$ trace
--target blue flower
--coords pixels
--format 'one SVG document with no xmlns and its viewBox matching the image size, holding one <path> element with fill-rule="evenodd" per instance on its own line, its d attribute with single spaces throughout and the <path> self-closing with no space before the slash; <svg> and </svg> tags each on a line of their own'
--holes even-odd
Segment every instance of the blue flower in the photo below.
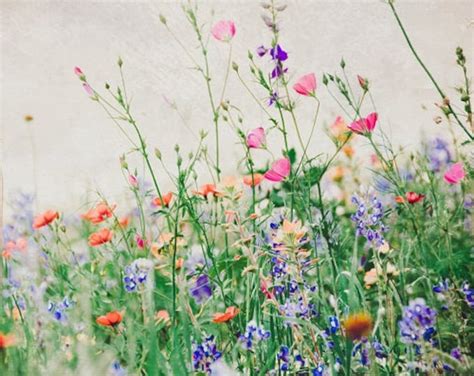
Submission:
<svg viewBox="0 0 474 376">
<path fill-rule="evenodd" d="M 125 268 L 123 280 L 127 292 L 135 292 L 139 286 L 145 284 L 148 278 L 149 273 L 153 267 L 153 262 L 147 259 L 141 258 L 134 261 L 128 266 Z"/>
<path fill-rule="evenodd" d="M 266 330 L 262 327 L 257 326 L 254 321 L 251 321 L 247 324 L 245 333 L 239 336 L 239 340 L 244 348 L 245 349 L 250 351 L 253 347 L 254 343 L 258 343 L 266 340 L 270 338 L 270 332 Z"/>
<path fill-rule="evenodd" d="M 389 229 L 382 222 L 384 212 L 382 203 L 373 193 L 369 192 L 364 198 L 357 195 L 352 196 L 352 201 L 357 207 L 356 212 L 351 216 L 351 220 L 356 223 L 356 236 L 361 236 L 365 237 L 368 243 L 378 246 L 382 245 L 384 241 L 383 233 Z"/>
<path fill-rule="evenodd" d="M 437 312 L 433 309 L 426 305 L 424 299 L 418 298 L 409 302 L 409 306 L 404 307 L 402 320 L 399 323 L 400 334 L 402 342 L 410 344 L 418 344 L 425 340 L 433 344 L 432 338 L 436 332 L 435 326 L 436 322 Z"/>
<path fill-rule="evenodd" d="M 193 361 L 193 366 L 196 371 L 201 371 L 206 372 L 210 374 L 211 372 L 210 366 L 215 362 L 222 357 L 222 353 L 218 350 L 214 340 L 214 336 L 210 336 L 205 338 L 203 342 L 199 344 L 193 343 L 193 351 L 192 355 Z"/>
<path fill-rule="evenodd" d="M 199 304 L 203 303 L 206 300 L 211 297 L 212 293 L 212 287 L 206 274 L 201 274 L 203 275 L 198 276 L 194 285 L 190 291 L 196 303 Z"/>
</svg>

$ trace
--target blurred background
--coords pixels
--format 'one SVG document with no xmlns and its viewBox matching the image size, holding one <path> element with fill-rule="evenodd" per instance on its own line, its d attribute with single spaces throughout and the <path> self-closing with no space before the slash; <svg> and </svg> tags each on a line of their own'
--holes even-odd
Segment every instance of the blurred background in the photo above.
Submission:
<svg viewBox="0 0 474 376">
<path fill-rule="evenodd" d="M 84 201 L 95 199 L 95 192 L 99 191 L 112 200 L 120 201 L 126 184 L 120 169 L 119 156 L 131 149 L 128 142 L 98 104 L 88 99 L 73 71 L 74 66 L 80 66 L 92 85 L 100 91 L 106 81 L 113 87 L 121 81 L 116 63 L 119 56 L 123 59 L 128 92 L 132 99 L 132 111 L 145 135 L 150 149 L 159 148 L 169 169 L 174 171 L 175 159 L 174 145 L 179 144 L 184 156 L 197 147 L 199 129 L 211 131 L 207 141 L 211 156 L 214 152 L 211 113 L 202 78 L 191 66 L 189 59 L 159 21 L 159 13 L 166 17 L 169 26 L 197 59 L 201 61 L 194 32 L 186 21 L 180 1 L 38 1 L 0 0 L 2 162 L 5 201 L 19 191 L 34 193 L 37 198 L 37 210 L 54 209 L 82 212 Z M 336 72 L 342 56 L 355 87 L 357 74 L 368 77 L 382 128 L 396 145 L 402 145 L 411 150 L 418 148 L 421 140 L 447 132 L 447 123 L 435 124 L 434 117 L 440 114 L 434 104 L 439 101 L 438 95 L 410 52 L 388 5 L 383 1 L 301 1 L 290 1 L 280 20 L 282 46 L 287 50 L 289 74 L 294 79 L 309 72 L 315 72 L 319 81 L 318 94 L 322 101 L 319 125 L 310 150 L 313 154 L 332 150 L 332 145 L 322 129 L 342 114 L 321 83 L 322 72 Z M 455 98 L 454 86 L 462 81 L 461 71 L 456 65 L 455 48 L 462 45 L 470 68 L 473 58 L 474 3 L 470 0 L 420 1 L 396 1 L 397 9 L 418 51 L 442 86 Z M 252 81 L 248 68 L 247 53 L 271 42 L 271 35 L 261 19 L 262 9 L 258 1 L 198 1 L 200 21 L 206 33 L 215 20 L 233 19 L 238 30 L 233 41 L 233 60 L 258 97 L 265 101 L 265 95 Z M 226 97 L 243 111 L 245 129 L 270 126 L 265 116 L 231 71 Z M 209 49 L 213 89 L 220 94 L 229 50 L 227 44 L 209 39 Z M 236 165 L 242 154 L 233 131 L 221 122 L 222 163 L 225 174 L 235 173 Z M 315 102 L 297 97 L 298 117 L 304 135 L 309 134 Z M 172 187 L 161 166 L 155 162 L 161 185 Z M 199 165 L 200 181 L 204 184 L 210 178 L 205 167 Z M 270 138 L 269 144 L 275 155 L 279 155 L 279 141 Z M 260 62 L 266 71 L 271 71 L 271 63 L 264 57 Z M 269 155 L 256 154 L 257 163 L 263 165 Z M 142 163 L 132 159 L 129 165 L 143 171 Z M 4 214 L 9 215 L 9 205 L 4 205 Z"/>
</svg>

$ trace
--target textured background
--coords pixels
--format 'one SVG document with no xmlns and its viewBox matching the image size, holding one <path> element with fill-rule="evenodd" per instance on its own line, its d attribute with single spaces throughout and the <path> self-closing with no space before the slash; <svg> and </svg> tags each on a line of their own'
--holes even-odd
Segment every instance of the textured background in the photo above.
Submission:
<svg viewBox="0 0 474 376">
<path fill-rule="evenodd" d="M 164 13 L 170 26 L 198 58 L 195 39 L 177 1 L 37 1 L 1 0 L 1 114 L 3 141 L 3 169 L 6 198 L 17 190 L 36 191 L 39 209 L 52 208 L 78 210 L 80 203 L 96 189 L 116 200 L 123 191 L 124 180 L 119 167 L 118 156 L 129 149 L 127 142 L 97 104 L 88 100 L 71 69 L 78 64 L 85 71 L 90 82 L 101 88 L 105 80 L 113 84 L 119 80 L 116 62 L 119 55 L 124 59 L 129 93 L 133 93 L 133 110 L 151 147 L 159 147 L 168 163 L 174 164 L 173 146 L 178 142 L 185 151 L 193 150 L 199 129 L 212 129 L 211 117 L 202 79 L 190 66 L 189 61 L 159 22 L 157 14 Z M 421 138 L 447 130 L 434 124 L 436 93 L 410 53 L 387 4 L 382 1 L 301 1 L 291 1 L 281 20 L 281 41 L 289 53 L 290 75 L 298 76 L 313 71 L 320 77 L 322 72 L 334 71 L 343 55 L 352 75 L 359 73 L 370 78 L 382 126 L 395 143 L 414 148 Z M 454 49 L 459 45 L 464 47 L 469 62 L 473 57 L 473 1 L 452 0 L 434 1 L 397 1 L 398 10 L 416 47 L 444 88 L 451 88 L 462 79 L 455 63 Z M 233 58 L 239 65 L 245 77 L 249 78 L 246 60 L 247 51 L 270 42 L 270 36 L 260 17 L 262 12 L 257 1 L 200 1 L 200 17 L 207 27 L 216 19 L 233 19 L 237 26 Z M 235 77 L 231 76 L 226 97 L 245 112 L 245 128 L 267 125 L 261 112 L 244 91 Z M 220 92 L 227 53 L 227 45 L 210 40 L 210 49 L 215 89 Z M 223 125 L 223 163 L 227 172 L 233 172 L 238 149 L 231 131 Z M 322 100 L 321 122 L 330 123 L 339 112 L 323 86 L 320 91 Z M 309 101 L 298 99 L 299 117 L 304 133 L 308 131 L 313 109 Z M 328 150 L 330 143 L 320 130 L 312 146 L 312 152 Z M 166 100 L 177 102 L 179 114 L 168 105 Z M 162 184 L 169 184 L 162 171 L 158 169 Z M 29 124 L 23 120 L 28 113 L 35 118 Z"/>
</svg>

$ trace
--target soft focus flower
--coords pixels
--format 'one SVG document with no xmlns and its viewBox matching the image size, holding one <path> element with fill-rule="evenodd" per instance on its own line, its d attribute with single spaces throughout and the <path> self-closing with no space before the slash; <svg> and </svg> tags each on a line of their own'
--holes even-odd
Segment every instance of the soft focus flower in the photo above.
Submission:
<svg viewBox="0 0 474 376">
<path fill-rule="evenodd" d="M 138 186 L 138 181 L 137 177 L 131 174 L 128 177 L 129 184 L 134 187 L 137 188 Z"/>
<path fill-rule="evenodd" d="M 424 199 L 425 195 L 410 191 L 406 193 L 406 198 L 409 204 L 413 204 L 418 202 Z"/>
<path fill-rule="evenodd" d="M 264 179 L 274 182 L 280 182 L 287 178 L 290 174 L 291 164 L 288 158 L 283 158 L 278 160 L 273 163 L 271 168 L 264 175 Z"/>
<path fill-rule="evenodd" d="M 341 116 L 337 116 L 333 123 L 329 128 L 329 130 L 331 134 L 336 140 L 340 142 L 344 142 L 346 140 L 347 136 L 347 128 L 348 128 L 347 124 Z"/>
<path fill-rule="evenodd" d="M 15 343 L 15 337 L 11 334 L 5 334 L 1 332 L 0 333 L 0 350 L 13 346 Z"/>
<path fill-rule="evenodd" d="M 94 224 L 97 224 L 113 216 L 113 212 L 116 206 L 116 205 L 109 206 L 108 204 L 104 203 L 99 203 L 97 206 L 89 210 L 85 213 L 81 215 L 81 218 Z"/>
<path fill-rule="evenodd" d="M 315 95 L 316 85 L 316 78 L 314 73 L 310 73 L 299 78 L 295 85 L 294 84 L 293 89 L 299 94 L 305 96 L 313 96 Z"/>
<path fill-rule="evenodd" d="M 444 180 L 449 184 L 456 184 L 463 180 L 465 176 L 465 173 L 462 162 L 458 162 L 453 164 L 452 164 L 449 169 L 445 172 L 444 176 Z"/>
<path fill-rule="evenodd" d="M 266 340 L 270 338 L 270 332 L 266 330 L 262 327 L 257 326 L 254 321 L 251 321 L 247 324 L 245 333 L 244 333 L 239 336 L 239 340 L 244 348 L 247 350 L 252 350 L 254 343 L 258 343 L 258 342 Z"/>
<path fill-rule="evenodd" d="M 74 66 L 74 72 L 79 78 L 83 78 L 84 76 L 84 74 L 80 67 L 76 66 L 75 68 Z"/>
<path fill-rule="evenodd" d="M 214 316 L 212 321 L 215 323 L 224 323 L 233 319 L 240 311 L 237 307 L 233 306 L 231 306 L 226 309 L 225 313 L 216 313 Z"/>
<path fill-rule="evenodd" d="M 120 227 L 125 228 L 129 225 L 130 219 L 128 216 L 123 216 L 125 217 L 120 218 L 118 222 Z"/>
<path fill-rule="evenodd" d="M 216 187 L 214 184 L 210 183 L 209 184 L 205 184 L 200 187 L 199 190 L 197 190 L 193 191 L 194 194 L 203 196 L 203 197 L 207 198 L 209 194 L 211 194 L 215 196 L 217 192 Z"/>
<path fill-rule="evenodd" d="M 173 193 L 171 192 L 169 192 L 164 195 L 162 195 L 162 199 L 159 197 L 154 198 L 153 203 L 153 205 L 157 206 L 161 206 L 168 207 L 173 197 Z"/>
<path fill-rule="evenodd" d="M 96 321 L 98 325 L 104 326 L 108 326 L 112 327 L 118 325 L 122 320 L 122 315 L 121 313 L 116 311 L 111 311 L 113 312 L 110 312 L 105 315 L 97 317 Z"/>
<path fill-rule="evenodd" d="M 143 258 L 139 258 L 134 261 L 129 265 L 125 268 L 123 281 L 127 292 L 135 292 L 139 286 L 145 284 L 148 278 L 148 276 L 153 267 L 153 261 Z"/>
<path fill-rule="evenodd" d="M 404 307 L 402 320 L 399 323 L 401 341 L 405 343 L 418 344 L 423 341 L 432 342 L 434 336 L 436 332 L 435 326 L 437 314 L 435 310 L 426 305 L 424 299 L 418 298 L 409 302 L 409 306 Z"/>
<path fill-rule="evenodd" d="M 372 332 L 373 322 L 371 317 L 368 313 L 362 312 L 361 313 L 351 314 L 347 318 L 343 323 L 343 328 L 344 326 L 346 336 L 352 340 L 358 340 L 364 337 L 366 337 Z"/>
<path fill-rule="evenodd" d="M 246 139 L 246 143 L 249 148 L 260 148 L 265 146 L 265 132 L 263 127 L 259 127 L 255 129 L 254 129 L 248 133 Z"/>
<path fill-rule="evenodd" d="M 143 249 L 145 246 L 147 242 L 140 234 L 136 234 L 135 239 L 137 246 L 139 249 Z"/>
<path fill-rule="evenodd" d="M 363 90 L 367 90 L 368 86 L 368 82 L 367 79 L 366 79 L 359 75 L 357 75 L 358 82 L 360 86 Z"/>
<path fill-rule="evenodd" d="M 429 143 L 426 148 L 426 153 L 428 156 L 431 170 L 435 172 L 439 172 L 443 168 L 449 163 L 451 162 L 451 154 L 448 143 L 444 140 L 440 138 L 436 138 Z"/>
<path fill-rule="evenodd" d="M 369 114 L 366 118 L 362 118 L 351 123 L 348 127 L 350 130 L 356 133 L 364 135 L 364 134 L 368 134 L 372 133 L 375 128 L 378 116 L 376 112 Z"/>
<path fill-rule="evenodd" d="M 157 312 L 156 313 L 155 318 L 158 323 L 159 323 L 163 322 L 167 324 L 170 322 L 170 318 L 169 314 L 167 310 L 161 310 Z"/>
<path fill-rule="evenodd" d="M 193 343 L 193 350 L 192 354 L 193 362 L 193 366 L 196 371 L 200 371 L 208 373 L 210 372 L 210 368 L 212 364 L 222 357 L 222 353 L 218 351 L 217 347 L 214 340 L 214 336 L 212 335 L 208 337 L 200 344 Z"/>
<path fill-rule="evenodd" d="M 257 186 L 261 183 L 263 179 L 263 175 L 258 173 L 254 173 L 253 175 L 247 175 L 243 177 L 243 183 L 248 186 Z"/>
<path fill-rule="evenodd" d="M 211 32 L 214 38 L 220 41 L 228 42 L 229 41 L 233 38 L 236 32 L 236 30 L 234 22 L 229 20 L 222 20 L 218 22 L 212 27 Z"/>
<path fill-rule="evenodd" d="M 104 244 L 108 242 L 112 239 L 113 235 L 113 232 L 107 228 L 103 228 L 103 229 L 91 234 L 88 239 L 88 244 L 93 247 L 98 246 Z"/>
<path fill-rule="evenodd" d="M 384 240 L 383 233 L 388 230 L 382 221 L 384 214 L 383 206 L 381 202 L 372 192 L 368 192 L 365 197 L 360 197 L 357 195 L 352 196 L 352 202 L 357 205 L 356 213 L 351 216 L 351 220 L 357 224 L 356 233 L 357 236 L 364 236 L 369 243 L 379 246 L 383 244 Z"/>
<path fill-rule="evenodd" d="M 197 304 L 201 304 L 206 300 L 212 295 L 212 288 L 208 277 L 206 274 L 202 274 L 198 276 L 193 287 L 190 290 L 192 296 Z"/>
<path fill-rule="evenodd" d="M 73 304 L 68 297 L 66 297 L 61 301 L 56 303 L 51 301 L 48 304 L 47 310 L 50 312 L 54 319 L 58 321 L 58 322 L 65 323 L 67 319 L 67 315 L 66 312 Z"/>
<path fill-rule="evenodd" d="M 59 217 L 59 213 L 55 211 L 51 210 L 48 210 L 43 213 L 35 217 L 33 223 L 32 228 L 37 229 L 43 227 L 50 224 L 51 223 L 56 219 Z"/>
</svg>

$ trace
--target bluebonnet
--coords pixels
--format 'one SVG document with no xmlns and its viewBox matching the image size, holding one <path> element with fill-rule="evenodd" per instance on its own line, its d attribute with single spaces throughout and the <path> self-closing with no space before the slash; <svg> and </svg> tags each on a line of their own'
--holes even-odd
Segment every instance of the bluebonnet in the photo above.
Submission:
<svg viewBox="0 0 474 376">
<path fill-rule="evenodd" d="M 192 356 L 193 360 L 193 366 L 196 371 L 201 371 L 211 373 L 210 366 L 215 362 L 222 357 L 222 353 L 218 350 L 214 340 L 214 336 L 211 335 L 205 338 L 203 342 L 199 344 L 193 343 L 193 352 Z"/>
<path fill-rule="evenodd" d="M 339 320 L 334 316 L 330 316 L 329 319 L 329 330 L 331 334 L 335 334 L 339 328 L 340 327 Z"/>
<path fill-rule="evenodd" d="M 359 362 L 360 360 L 361 365 L 365 366 L 369 366 L 370 362 L 369 353 L 372 348 L 377 359 L 382 359 L 387 357 L 387 353 L 382 344 L 376 340 L 369 341 L 369 340 L 365 338 L 354 346 L 352 353 L 351 355 L 355 357 L 359 352 L 360 356 Z"/>
<path fill-rule="evenodd" d="M 352 197 L 352 201 L 357 207 L 356 212 L 351 216 L 351 220 L 356 223 L 356 235 L 365 237 L 368 243 L 377 246 L 381 246 L 384 242 L 383 233 L 388 230 L 382 221 L 384 214 L 382 202 L 371 192 L 368 192 L 366 196 L 362 197 L 355 195 Z"/>
<path fill-rule="evenodd" d="M 197 304 L 201 304 L 206 300 L 212 295 L 212 287 L 209 280 L 208 276 L 206 274 L 202 274 L 198 276 L 193 286 L 190 290 L 192 296 Z"/>
<path fill-rule="evenodd" d="M 244 348 L 248 350 L 252 349 L 255 343 L 266 340 L 270 338 L 270 332 L 266 330 L 262 327 L 256 325 L 255 321 L 251 321 L 247 324 L 245 333 L 239 336 L 239 340 Z"/>
<path fill-rule="evenodd" d="M 47 308 L 48 312 L 50 312 L 55 320 L 60 322 L 64 322 L 67 320 L 67 316 L 66 312 L 73 304 L 73 303 L 69 298 L 65 297 L 63 300 L 57 303 L 50 301 Z"/>
<path fill-rule="evenodd" d="M 280 369 L 281 371 L 285 371 L 289 370 L 290 356 L 289 348 L 288 347 L 283 345 L 284 346 L 281 346 L 279 351 L 277 355 L 277 359 L 280 364 Z"/>
<path fill-rule="evenodd" d="M 312 370 L 311 372 L 312 376 L 323 376 L 324 374 L 324 369 L 325 369 L 323 364 L 321 363 L 319 363 L 317 367 L 313 369 Z"/>
<path fill-rule="evenodd" d="M 127 292 L 136 292 L 140 285 L 145 284 L 148 278 L 149 273 L 153 266 L 153 262 L 147 259 L 141 258 L 134 261 L 129 265 L 125 268 L 123 280 Z"/>
<path fill-rule="evenodd" d="M 432 289 L 434 293 L 440 294 L 448 291 L 449 289 L 449 280 L 447 279 L 443 280 L 445 281 L 441 281 L 436 285 L 434 285 Z"/>
<path fill-rule="evenodd" d="M 418 298 L 409 302 L 408 306 L 404 307 L 402 320 L 399 323 L 400 334 L 402 342 L 410 344 L 419 344 L 424 341 L 435 344 L 433 338 L 436 332 L 435 326 L 436 322 L 437 312 L 433 309 L 426 305 L 424 299 Z"/>
<path fill-rule="evenodd" d="M 465 299 L 470 308 L 474 308 L 474 289 L 469 287 L 471 286 L 468 284 L 470 283 L 464 282 L 461 290 L 464 294 L 465 295 Z"/>
</svg>

